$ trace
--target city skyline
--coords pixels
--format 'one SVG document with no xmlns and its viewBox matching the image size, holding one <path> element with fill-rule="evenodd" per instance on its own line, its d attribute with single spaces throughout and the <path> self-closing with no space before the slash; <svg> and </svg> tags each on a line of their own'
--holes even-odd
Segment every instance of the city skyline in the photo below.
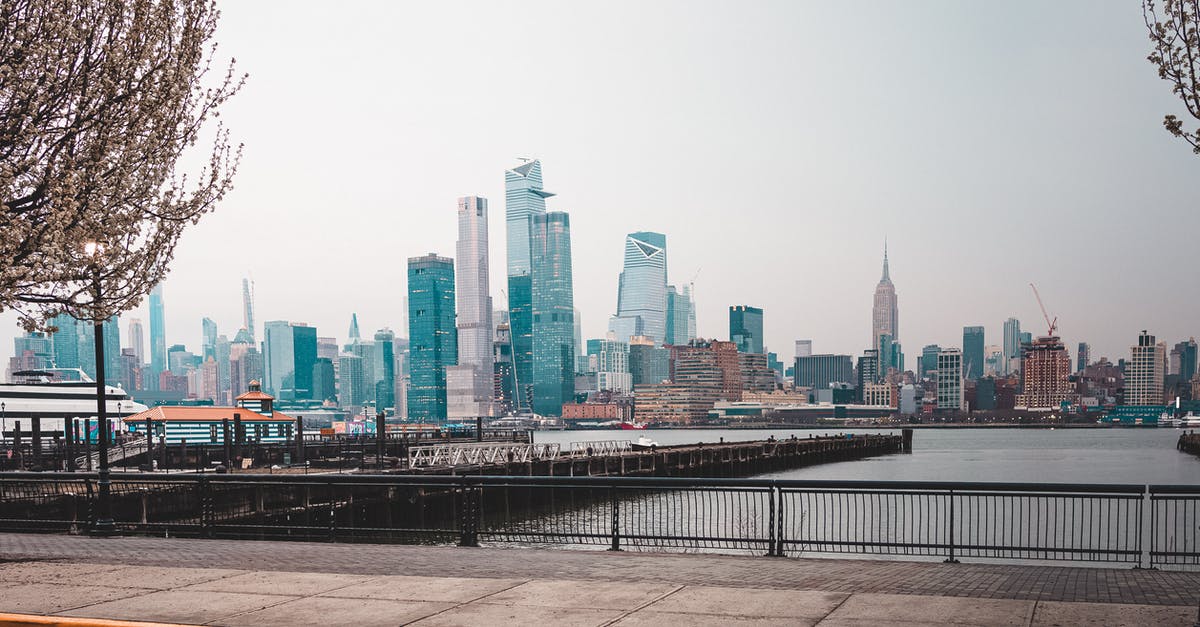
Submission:
<svg viewBox="0 0 1200 627">
<path fill-rule="evenodd" d="M 556 193 L 549 209 L 570 211 L 576 288 L 584 339 L 602 337 L 613 312 L 624 235 L 645 229 L 671 238 L 671 285 L 687 285 L 695 274 L 698 336 L 724 339 L 728 306 L 748 302 L 765 309 L 765 346 L 786 358 L 795 339 L 812 338 L 815 353 L 862 354 L 870 312 L 870 286 L 878 277 L 878 243 L 886 233 L 898 291 L 905 295 L 904 343 L 910 355 L 924 345 L 959 346 L 962 327 L 983 322 L 988 345 L 1000 344 L 1003 321 L 1011 316 L 1038 330 L 1041 316 L 1026 284 L 1037 282 L 1069 348 L 1087 341 L 1095 357 L 1121 358 L 1144 327 L 1172 344 L 1198 334 L 1182 313 L 1200 304 L 1184 287 L 1192 271 L 1183 237 L 1197 225 L 1187 188 L 1168 184 L 1194 172 L 1195 158 L 1160 129 L 1161 116 L 1176 106 L 1144 58 L 1148 47 L 1137 6 L 1022 3 L 974 8 L 937 5 L 883 7 L 865 23 L 867 45 L 829 67 L 805 61 L 836 43 L 821 27 L 851 9 L 813 5 L 660 5 L 635 26 L 623 26 L 624 49 L 601 53 L 600 32 L 619 21 L 619 11 L 539 5 L 521 21 L 498 8 L 421 7 L 421 20 L 393 20 L 394 7 L 365 4 L 346 14 L 238 5 L 224 7 L 219 39 L 252 74 L 245 94 L 223 115 L 248 146 L 238 186 L 219 209 L 184 236 L 165 284 L 167 342 L 201 350 L 201 318 L 208 317 L 230 338 L 242 324 L 240 280 L 253 276 L 256 319 L 304 321 L 327 334 L 357 310 L 368 328 L 404 328 L 402 289 L 377 289 L 403 283 L 403 258 L 454 248 L 454 218 L 439 210 L 464 194 L 501 199 L 499 172 L 520 156 L 540 157 L 551 171 Z M 434 69 L 402 64 L 396 87 L 369 87 L 386 107 L 358 109 L 343 131 L 315 138 L 295 131 L 318 110 L 343 110 L 343 95 L 384 59 L 417 58 L 408 50 L 450 50 L 436 41 L 462 29 L 477 36 Z M 558 87 L 542 103 L 514 97 L 497 67 L 535 66 Z M 1121 257 L 1125 233 L 1167 222 L 1154 257 Z M 447 98 L 462 81 L 478 83 L 496 104 L 486 113 Z M 678 54 L 658 47 L 658 33 L 686 10 L 691 26 L 674 34 Z M 845 78 L 859 67 L 880 73 L 889 99 Z M 503 307 L 502 243 L 492 251 L 492 297 Z M 493 61 L 482 52 L 513 35 L 531 44 Z M 727 43 L 711 45 L 719 24 L 734 17 L 748 24 Z M 316 97 L 285 87 L 300 70 L 324 87 Z M 298 45 L 332 20 L 336 35 L 308 52 Z M 251 232 L 256 243 L 228 256 L 211 252 Z M 565 59 L 539 53 L 569 41 L 581 42 Z M 1037 247 L 1047 229 L 1072 245 Z M 684 72 L 666 74 L 677 54 L 693 59 Z M 1050 24 L 1083 18 L 1079 32 L 1063 32 Z M 479 143 L 469 156 L 447 148 L 468 139 Z M 777 77 L 803 77 L 804 91 L 795 91 Z M 267 17 L 282 17 L 287 27 L 262 31 Z M 503 243 L 503 224 L 491 224 L 490 242 Z M 145 304 L 129 316 L 154 323 Z M 834 272 L 804 272 L 838 259 Z M 346 59 L 364 61 L 340 77 Z M 712 84 L 728 84 L 729 93 L 707 91 Z M 535 124 L 510 124 L 522 112 Z M 937 27 L 950 41 L 925 36 Z M 348 189 L 343 180 L 373 181 Z M 309 181 L 304 191 L 283 181 Z M 0 318 L 16 334 L 13 315 Z M 339 157 L 313 160 L 314 151 Z"/>
</svg>

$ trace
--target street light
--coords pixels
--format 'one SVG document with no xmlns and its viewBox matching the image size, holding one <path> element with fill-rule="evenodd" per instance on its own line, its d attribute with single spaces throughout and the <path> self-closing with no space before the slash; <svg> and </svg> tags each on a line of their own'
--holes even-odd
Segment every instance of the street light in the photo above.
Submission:
<svg viewBox="0 0 1200 627">
<path fill-rule="evenodd" d="M 93 536 L 107 536 L 115 533 L 115 525 L 112 517 L 111 496 L 111 482 L 108 455 L 110 437 L 106 407 L 105 372 L 105 365 L 103 335 L 103 321 L 99 315 L 102 293 L 99 261 L 105 250 L 104 245 L 90 240 L 84 244 L 84 251 L 91 261 L 94 305 L 92 314 L 93 320 L 95 349 L 97 416 L 99 431 L 99 466 L 97 488 L 97 517 L 91 532 Z"/>
</svg>

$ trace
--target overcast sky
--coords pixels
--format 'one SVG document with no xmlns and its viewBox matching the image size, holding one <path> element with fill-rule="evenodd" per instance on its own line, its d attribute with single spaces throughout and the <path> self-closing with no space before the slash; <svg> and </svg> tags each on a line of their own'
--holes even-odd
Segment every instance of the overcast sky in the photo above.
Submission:
<svg viewBox="0 0 1200 627">
<path fill-rule="evenodd" d="M 1161 128 L 1164 113 L 1184 113 L 1145 58 L 1149 46 L 1138 2 L 643 2 L 225 2 L 218 36 L 222 56 L 235 56 L 251 81 L 221 116 L 246 147 L 235 190 L 217 210 L 185 234 L 164 287 L 168 341 L 199 351 L 202 316 L 210 316 L 230 338 L 241 325 L 240 280 L 252 275 L 257 287 L 257 321 L 299 320 L 344 341 L 352 311 L 366 334 L 385 325 L 401 331 L 407 256 L 455 253 L 457 196 L 482 195 L 490 200 L 492 288 L 499 307 L 505 282 L 503 173 L 523 156 L 541 158 L 551 208 L 571 212 L 575 297 L 586 337 L 601 337 L 615 308 L 624 234 L 642 229 L 666 233 L 670 281 L 695 283 L 700 335 L 727 339 L 727 306 L 744 303 L 765 308 L 766 345 L 788 361 L 796 338 L 812 338 L 815 351 L 860 354 L 871 342 L 870 312 L 886 235 L 899 299 L 901 336 L 910 369 L 924 344 L 960 346 L 963 325 L 985 325 L 988 344 L 998 344 L 1003 320 L 1014 315 L 1035 334 L 1046 329 L 1028 284 L 1036 282 L 1074 357 L 1076 341 L 1091 341 L 1094 355 L 1123 357 L 1143 327 L 1172 343 L 1200 332 L 1195 260 L 1200 158 Z M 0 321 L 17 333 L 12 314 Z"/>
</svg>

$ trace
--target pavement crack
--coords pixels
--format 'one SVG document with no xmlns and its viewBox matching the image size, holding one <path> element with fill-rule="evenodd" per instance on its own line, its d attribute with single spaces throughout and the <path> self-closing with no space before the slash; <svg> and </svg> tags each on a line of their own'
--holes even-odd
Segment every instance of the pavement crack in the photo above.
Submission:
<svg viewBox="0 0 1200 627">
<path fill-rule="evenodd" d="M 673 589 L 639 606 L 625 612 L 619 616 L 601 625 L 601 627 L 607 627 L 629 616 L 682 590 L 687 585 L 678 585 Z"/>
<path fill-rule="evenodd" d="M 817 621 L 815 625 L 818 625 L 839 609 L 855 594 L 849 593 L 834 607 Z"/>
</svg>

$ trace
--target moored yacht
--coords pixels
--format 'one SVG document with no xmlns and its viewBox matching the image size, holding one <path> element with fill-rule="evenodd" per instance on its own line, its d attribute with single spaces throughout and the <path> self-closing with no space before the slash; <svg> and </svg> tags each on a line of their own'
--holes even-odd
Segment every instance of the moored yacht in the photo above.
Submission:
<svg viewBox="0 0 1200 627">
<path fill-rule="evenodd" d="M 64 433 L 64 420 L 74 418 L 84 419 L 97 417 L 96 383 L 80 370 L 48 369 L 19 371 L 12 374 L 17 383 L 0 384 L 0 427 L 5 437 L 11 437 L 19 421 L 22 433 L 29 434 L 32 427 L 31 418 L 40 418 L 40 431 L 47 437 Z M 145 411 L 147 407 L 130 399 L 129 395 L 120 387 L 105 385 L 106 411 L 116 430 L 120 428 L 121 417 Z"/>
</svg>

